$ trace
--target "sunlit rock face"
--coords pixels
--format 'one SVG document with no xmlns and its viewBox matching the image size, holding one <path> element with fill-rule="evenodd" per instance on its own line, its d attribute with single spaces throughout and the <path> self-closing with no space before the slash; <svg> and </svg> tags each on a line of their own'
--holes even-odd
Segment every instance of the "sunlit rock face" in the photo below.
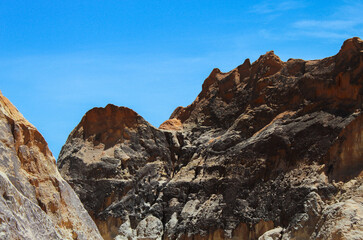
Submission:
<svg viewBox="0 0 363 240">
<path fill-rule="evenodd" d="M 60 154 L 58 166 L 62 175 L 72 186 L 95 221 L 104 239 L 328 239 L 359 239 L 363 234 L 362 212 L 363 154 L 362 142 L 363 56 L 363 42 L 358 37 L 346 40 L 337 55 L 319 60 L 306 61 L 299 59 L 290 59 L 284 63 L 271 50 L 251 64 L 248 59 L 241 65 L 226 74 L 215 68 L 202 86 L 202 91 L 191 105 L 177 108 L 166 122 L 157 130 L 131 109 L 111 105 L 90 110 L 70 135 Z"/>
<path fill-rule="evenodd" d="M 0 239 L 85 239 L 102 239 L 96 226 L 73 190 L 58 172 L 54 158 L 49 150 L 46 142 L 36 128 L 29 123 L 9 101 L 0 92 Z"/>
</svg>

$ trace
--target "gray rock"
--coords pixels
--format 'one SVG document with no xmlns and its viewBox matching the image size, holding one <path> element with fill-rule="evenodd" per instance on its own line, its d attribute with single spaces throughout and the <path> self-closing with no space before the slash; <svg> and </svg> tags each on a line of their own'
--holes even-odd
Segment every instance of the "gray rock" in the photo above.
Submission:
<svg viewBox="0 0 363 240">
<path fill-rule="evenodd" d="M 308 61 L 294 59 L 284 62 L 271 51 L 262 56 L 252 64 L 248 60 L 226 74 L 215 68 L 203 84 L 201 92 L 193 103 L 185 108 L 179 107 L 173 112 L 170 119 L 157 130 L 131 109 L 111 105 L 90 110 L 71 133 L 60 154 L 58 164 L 61 173 L 75 190 L 98 226 L 105 239 L 122 238 L 126 236 L 137 237 L 137 229 L 140 223 L 148 227 L 144 220 L 153 214 L 159 227 L 162 222 L 163 239 L 257 239 L 264 233 L 279 226 L 285 230 L 281 233 L 276 230 L 262 238 L 277 238 L 279 234 L 288 239 L 307 239 L 312 236 L 323 239 L 329 239 L 328 231 L 340 232 L 327 227 L 333 223 L 323 214 L 333 214 L 335 222 L 346 213 L 353 219 L 359 219 L 360 211 L 356 216 L 351 212 L 343 210 L 346 204 L 357 207 L 358 200 L 350 201 L 356 193 L 348 194 L 344 199 L 340 197 L 345 185 L 334 182 L 362 181 L 363 159 L 362 141 L 363 129 L 362 105 L 363 101 L 362 55 L 363 43 L 358 37 L 346 41 L 337 55 L 320 60 Z M 362 233 L 361 228 L 346 231 L 349 221 L 339 226 L 346 236 L 356 236 Z M 109 159 L 120 159 L 121 165 Z M 331 205 L 335 200 L 337 205 Z"/>
</svg>

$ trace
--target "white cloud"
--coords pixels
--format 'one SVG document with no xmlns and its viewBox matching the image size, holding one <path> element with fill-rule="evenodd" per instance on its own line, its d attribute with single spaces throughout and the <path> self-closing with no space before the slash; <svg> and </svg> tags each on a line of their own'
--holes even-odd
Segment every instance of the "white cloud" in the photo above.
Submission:
<svg viewBox="0 0 363 240">
<path fill-rule="evenodd" d="M 343 1 L 343 5 L 336 6 L 335 12 L 329 15 L 325 16 L 323 20 L 319 19 L 301 19 L 291 24 L 291 30 L 287 35 L 294 36 L 306 36 L 316 38 L 344 39 L 352 37 L 358 34 L 362 34 L 363 22 L 363 4 L 360 2 Z"/>
<path fill-rule="evenodd" d="M 268 14 L 286 11 L 301 8 L 305 6 L 301 3 L 303 2 L 295 1 L 282 1 L 278 3 L 277 3 L 273 1 L 264 1 L 264 2 L 257 4 L 252 7 L 251 12 L 259 14 Z"/>
<path fill-rule="evenodd" d="M 300 20 L 302 21 L 298 21 L 293 24 L 293 27 L 302 29 L 313 28 L 339 30 L 346 30 L 352 28 L 362 23 L 358 21 L 346 20 L 327 20 L 323 21 L 311 20 Z"/>
<path fill-rule="evenodd" d="M 336 39 L 346 39 L 354 36 L 352 36 L 346 33 L 341 33 L 330 31 L 297 31 L 287 34 L 292 37 L 296 36 L 306 36 L 315 38 L 319 38 Z"/>
<path fill-rule="evenodd" d="M 355 2 L 347 1 L 343 1 L 339 4 L 333 5 L 329 14 L 313 17 L 305 16 L 297 14 L 291 16 L 291 23 L 281 23 L 272 27 L 261 29 L 257 32 L 258 35 L 265 39 L 280 41 L 289 40 L 296 40 L 302 37 L 321 39 L 343 40 L 355 36 L 362 37 L 363 21 L 363 1 L 357 0 Z M 302 8 L 308 8 L 309 2 L 299 2 L 292 0 L 283 1 L 278 3 L 266 0 L 254 5 L 251 12 L 261 14 L 266 19 L 274 17 L 286 14 L 290 14 L 290 10 Z"/>
<path fill-rule="evenodd" d="M 357 1 L 344 1 L 345 4 L 339 8 L 337 10 L 331 17 L 339 19 L 343 19 L 341 18 L 348 20 L 358 21 L 362 22 L 363 10 L 363 1 L 359 0 L 355 0 Z"/>
</svg>

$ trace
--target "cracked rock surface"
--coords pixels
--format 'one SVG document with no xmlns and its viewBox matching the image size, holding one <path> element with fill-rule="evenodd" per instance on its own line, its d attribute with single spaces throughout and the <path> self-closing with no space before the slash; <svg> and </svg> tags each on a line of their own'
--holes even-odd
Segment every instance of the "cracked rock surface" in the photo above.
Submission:
<svg viewBox="0 0 363 240">
<path fill-rule="evenodd" d="M 362 210 L 363 130 L 363 42 L 357 37 L 345 41 L 337 55 L 319 60 L 306 61 L 293 58 L 284 63 L 271 50 L 252 64 L 248 59 L 241 65 L 226 74 L 215 68 L 202 86 L 202 91 L 191 105 L 177 108 L 158 130 L 131 109 L 111 105 L 90 110 L 72 132 L 59 155 L 58 166 L 62 175 L 74 189 L 97 225 L 104 239 L 301 239 L 359 239 L 363 234 Z"/>
<path fill-rule="evenodd" d="M 75 192 L 61 176 L 58 171 L 55 160 L 50 151 L 44 139 L 34 126 L 30 124 L 0 91 L 0 239 L 8 240 L 19 239 L 42 239 L 46 240 L 53 239 L 102 239 L 97 227 L 83 206 Z"/>
</svg>

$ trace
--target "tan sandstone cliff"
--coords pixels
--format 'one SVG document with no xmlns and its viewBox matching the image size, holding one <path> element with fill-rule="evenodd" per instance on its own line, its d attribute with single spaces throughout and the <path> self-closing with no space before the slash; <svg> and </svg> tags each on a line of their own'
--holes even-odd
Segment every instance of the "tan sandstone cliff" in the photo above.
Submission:
<svg viewBox="0 0 363 240">
<path fill-rule="evenodd" d="M 42 239 L 46 240 L 55 239 L 85 239 L 102 239 L 96 226 L 73 190 L 58 172 L 55 160 L 44 139 L 34 126 L 30 124 L 0 91 L 0 239 L 8 240 L 19 239 Z"/>
</svg>

